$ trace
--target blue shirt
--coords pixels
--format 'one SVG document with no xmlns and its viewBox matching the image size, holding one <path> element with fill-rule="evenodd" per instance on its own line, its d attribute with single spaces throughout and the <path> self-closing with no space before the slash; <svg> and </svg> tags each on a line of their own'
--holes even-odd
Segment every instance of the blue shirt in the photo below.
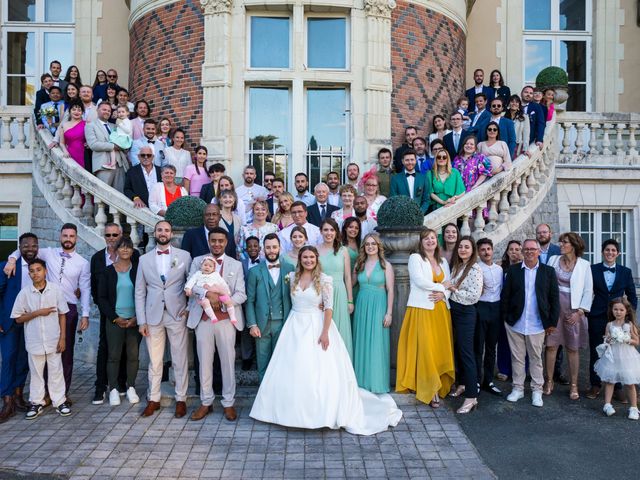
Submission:
<svg viewBox="0 0 640 480">
<path fill-rule="evenodd" d="M 607 288 L 610 292 L 612 288 L 615 281 L 615 277 L 616 273 L 607 270 L 603 272 L 605 283 L 607 287 Z M 604 268 L 614 268 L 614 270 L 616 266 L 615 262 L 613 265 L 609 265 L 604 262 L 603 263 Z"/>
<path fill-rule="evenodd" d="M 130 277 L 130 269 L 125 272 L 116 272 L 118 277 L 116 289 L 116 300 L 115 311 L 118 316 L 124 319 L 128 319 L 135 316 L 134 287 Z"/>
</svg>

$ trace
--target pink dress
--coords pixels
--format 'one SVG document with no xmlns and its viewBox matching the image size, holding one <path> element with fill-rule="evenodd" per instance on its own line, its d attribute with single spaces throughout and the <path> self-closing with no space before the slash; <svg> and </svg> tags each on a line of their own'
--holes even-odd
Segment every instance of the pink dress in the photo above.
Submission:
<svg viewBox="0 0 640 480">
<path fill-rule="evenodd" d="M 211 182 L 211 180 L 207 172 L 207 167 L 199 167 L 200 174 L 196 170 L 196 166 L 192 164 L 186 167 L 183 174 L 183 178 L 187 178 L 190 182 L 189 189 L 189 195 L 199 197 L 202 186 Z"/>
<path fill-rule="evenodd" d="M 84 132 L 86 122 L 82 119 L 78 124 L 64 132 L 65 145 L 69 153 L 70 157 L 74 159 L 80 166 L 84 167 L 85 136 Z"/>
</svg>

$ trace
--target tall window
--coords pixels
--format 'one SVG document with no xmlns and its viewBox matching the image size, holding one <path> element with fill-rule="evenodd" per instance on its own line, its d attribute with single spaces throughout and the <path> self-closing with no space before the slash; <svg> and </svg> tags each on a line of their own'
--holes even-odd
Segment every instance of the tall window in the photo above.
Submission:
<svg viewBox="0 0 640 480">
<path fill-rule="evenodd" d="M 567 71 L 569 79 L 569 98 L 567 102 L 567 111 L 589 111 L 591 107 L 591 20 L 592 16 L 591 0 L 524 0 L 524 57 L 524 78 L 526 83 L 533 84 L 538 73 L 544 68 L 552 65 L 559 66 Z"/>
<path fill-rule="evenodd" d="M 631 264 L 633 252 L 627 246 L 632 246 L 631 223 L 632 214 L 631 210 L 607 210 L 573 209 L 570 212 L 570 229 L 582 237 L 586 245 L 586 249 L 583 257 L 591 263 L 597 263 L 602 261 L 601 246 L 605 240 L 612 238 L 619 242 L 621 251 L 618 262 L 627 265 Z"/>
<path fill-rule="evenodd" d="M 74 41 L 73 37 L 74 27 L 74 0 L 3 0 L 2 35 L 3 50 L 2 73 L 2 103 L 9 105 L 32 105 L 35 100 L 35 93 L 40 87 L 40 75 L 49 70 L 49 63 L 53 60 L 59 60 L 63 67 L 62 75 L 73 62 Z"/>
<path fill-rule="evenodd" d="M 18 214 L 13 212 L 9 213 L 5 212 L 0 214 L 0 258 L 5 258 L 17 248 L 18 236 Z"/>
</svg>

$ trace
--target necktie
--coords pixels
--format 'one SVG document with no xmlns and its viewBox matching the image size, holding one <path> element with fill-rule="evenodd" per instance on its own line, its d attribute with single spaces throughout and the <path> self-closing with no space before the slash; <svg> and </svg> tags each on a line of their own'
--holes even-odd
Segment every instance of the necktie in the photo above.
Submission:
<svg viewBox="0 0 640 480">
<path fill-rule="evenodd" d="M 218 265 L 222 265 L 223 263 L 223 262 L 222 258 L 217 258 L 216 261 Z"/>
<path fill-rule="evenodd" d="M 276 264 L 272 264 L 268 265 L 269 270 L 270 269 L 275 268 L 280 268 L 280 264 L 278 263 L 274 263 Z"/>
<path fill-rule="evenodd" d="M 604 266 L 603 269 L 605 271 L 607 271 L 615 274 L 615 267 L 608 267 Z"/>
<path fill-rule="evenodd" d="M 168 250 L 157 250 L 157 255 L 169 255 L 170 251 Z"/>
<path fill-rule="evenodd" d="M 326 214 L 326 206 L 324 205 L 320 205 L 321 209 L 320 213 L 321 215 L 321 219 L 323 219 L 324 221 Z"/>
<path fill-rule="evenodd" d="M 459 141 L 460 135 L 460 134 L 455 132 L 453 133 L 454 145 L 454 149 L 457 153 Z"/>
<path fill-rule="evenodd" d="M 406 173 L 406 177 L 411 177 L 409 176 L 414 177 L 415 177 L 415 173 Z"/>
<path fill-rule="evenodd" d="M 104 123 L 105 128 L 109 135 L 111 132 L 111 131 L 107 123 Z"/>
</svg>

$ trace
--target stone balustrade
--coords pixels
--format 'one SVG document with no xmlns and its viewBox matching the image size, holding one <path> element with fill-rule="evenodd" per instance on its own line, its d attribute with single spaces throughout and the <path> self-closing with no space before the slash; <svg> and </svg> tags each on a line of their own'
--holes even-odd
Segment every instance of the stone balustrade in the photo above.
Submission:
<svg viewBox="0 0 640 480">
<path fill-rule="evenodd" d="M 97 250 L 104 247 L 103 232 L 108 219 L 107 214 L 112 215 L 113 221 L 123 227 L 128 224 L 132 241 L 136 245 L 140 242 L 139 233 L 139 225 L 150 230 L 161 218 L 146 208 L 138 210 L 125 195 L 104 183 L 71 159 L 63 157 L 63 152 L 57 147 L 49 150 L 48 146 L 52 141 L 52 134 L 46 130 L 35 130 L 33 150 L 33 175 L 35 182 L 49 204 L 63 222 L 71 222 L 77 224 L 80 237 Z"/>
<path fill-rule="evenodd" d="M 489 236 L 495 244 L 505 239 L 527 220 L 544 199 L 553 183 L 555 171 L 555 161 L 557 154 L 557 138 L 555 125 L 553 121 L 547 124 L 543 145 L 541 149 L 534 145 L 529 148 L 529 155 L 521 155 L 513 161 L 513 166 L 509 171 L 499 173 L 472 191 L 467 193 L 450 207 L 442 207 L 426 216 L 424 225 L 437 231 L 448 223 L 459 223 L 461 235 L 471 235 L 476 239 Z M 488 219 L 483 218 L 484 208 L 488 208 Z"/>
<path fill-rule="evenodd" d="M 560 129 L 559 136 L 561 144 L 561 148 L 558 160 L 558 164 L 587 165 L 617 165 L 636 166 L 640 165 L 639 146 L 636 136 L 640 123 L 640 113 L 598 113 L 566 112 L 559 115 L 557 122 Z"/>
<path fill-rule="evenodd" d="M 5 106 L 0 108 L 0 160 L 7 161 L 26 161 L 31 159 L 31 137 L 32 121 L 31 117 L 33 109 L 28 106 Z"/>
</svg>

